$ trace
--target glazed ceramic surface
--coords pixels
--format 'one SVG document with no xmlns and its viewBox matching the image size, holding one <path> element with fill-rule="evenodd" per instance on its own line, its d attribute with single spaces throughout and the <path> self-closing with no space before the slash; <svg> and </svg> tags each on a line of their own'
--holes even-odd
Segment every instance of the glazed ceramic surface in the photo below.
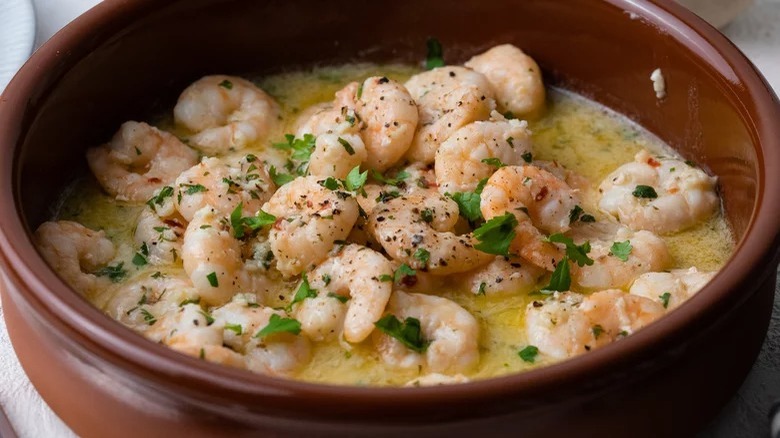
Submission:
<svg viewBox="0 0 780 438">
<path fill-rule="evenodd" d="M 500 0 L 493 2 L 400 1 L 356 6 L 349 2 L 286 1 L 212 0 L 108 0 L 73 23 L 36 53 L 8 89 L 0 105 L 0 202 L 9 207 L 0 212 L 0 256 L 8 275 L 2 299 L 12 341 L 29 377 L 52 407 L 80 436 L 132 435 L 165 436 L 175 432 L 196 435 L 296 434 L 389 436 L 404 432 L 496 435 L 500 434 L 612 436 L 631 431 L 634 436 L 687 436 L 709 419 L 738 386 L 761 345 L 770 313 L 778 253 L 779 173 L 767 171 L 780 165 L 780 115 L 775 97 L 748 61 L 716 31 L 673 2 L 576 1 L 562 2 Z M 418 62 L 424 57 L 424 41 L 433 34 L 447 47 L 446 60 L 454 64 L 497 43 L 512 42 L 537 59 L 549 83 L 579 92 L 628 116 L 719 177 L 727 216 L 739 241 L 736 253 L 713 282 L 677 311 L 626 340 L 572 360 L 524 374 L 462 385 L 411 390 L 321 386 L 257 376 L 188 358 L 151 343 L 111 321 L 66 287 L 35 253 L 28 232 L 46 219 L 59 188 L 84 171 L 83 150 L 108 138 L 118 124 L 170 106 L 183 86 L 206 73 L 259 73 L 360 60 Z M 657 100 L 648 75 L 661 67 L 667 80 L 667 98 Z"/>
</svg>

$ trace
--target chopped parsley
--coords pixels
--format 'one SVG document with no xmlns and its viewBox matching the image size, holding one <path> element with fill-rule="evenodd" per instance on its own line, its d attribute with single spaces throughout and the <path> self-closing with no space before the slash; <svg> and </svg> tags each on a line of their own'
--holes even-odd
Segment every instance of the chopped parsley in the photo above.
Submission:
<svg viewBox="0 0 780 438">
<path fill-rule="evenodd" d="M 356 165 L 349 173 L 344 181 L 344 186 L 347 190 L 355 192 L 363 189 L 368 176 L 368 171 L 360 173 L 360 167 Z"/>
<path fill-rule="evenodd" d="M 330 292 L 327 295 L 328 297 L 333 298 L 337 300 L 342 303 L 346 303 L 349 299 L 348 297 Z"/>
<path fill-rule="evenodd" d="M 533 160 L 533 155 L 530 151 L 522 154 L 521 153 L 521 158 L 527 163 L 531 163 Z"/>
<path fill-rule="evenodd" d="M 534 363 L 538 354 L 538 348 L 532 345 L 528 345 L 518 352 L 518 356 L 524 361 L 528 363 Z"/>
<path fill-rule="evenodd" d="M 500 168 L 506 166 L 499 158 L 492 157 L 490 158 L 486 158 L 481 160 L 482 163 L 486 164 Z"/>
<path fill-rule="evenodd" d="M 637 185 L 632 194 L 634 196 L 638 198 L 653 199 L 657 199 L 658 195 L 654 188 L 650 186 L 644 185 Z"/>
<path fill-rule="evenodd" d="M 206 277 L 210 285 L 215 288 L 219 286 L 219 284 L 217 276 L 215 272 L 209 273 Z"/>
<path fill-rule="evenodd" d="M 166 198 L 172 197 L 174 191 L 173 187 L 169 186 L 164 186 L 159 192 L 147 201 L 148 206 L 154 209 L 155 205 L 162 206 Z"/>
<path fill-rule="evenodd" d="M 487 182 L 488 178 L 481 179 L 473 192 L 457 192 L 449 196 L 458 204 L 460 215 L 473 224 L 481 220 L 482 218 L 482 214 L 480 208 L 481 196 L 480 196 L 484 187 Z"/>
<path fill-rule="evenodd" d="M 355 150 L 354 149 L 349 142 L 341 137 L 338 137 L 338 142 L 342 145 L 349 155 L 353 155 L 355 154 Z"/>
<path fill-rule="evenodd" d="M 138 253 L 137 251 L 132 260 L 133 264 L 138 267 L 146 265 L 148 262 L 149 250 L 146 242 L 143 242 Z"/>
<path fill-rule="evenodd" d="M 402 264 L 394 273 L 393 277 L 393 281 L 397 284 L 401 284 L 407 277 L 416 277 L 416 271 L 406 264 Z M 382 281 L 381 276 L 379 281 Z"/>
<path fill-rule="evenodd" d="M 509 256 L 509 247 L 516 235 L 515 228 L 518 224 L 516 217 L 510 213 L 503 214 L 488 221 L 473 232 L 473 236 L 480 242 L 473 247 L 483 252 L 491 254 Z"/>
<path fill-rule="evenodd" d="M 233 229 L 233 236 L 240 239 L 249 234 L 253 234 L 264 226 L 271 225 L 276 222 L 276 217 L 260 209 L 255 216 L 242 217 L 243 201 L 231 212 L 230 219 L 230 223 Z"/>
<path fill-rule="evenodd" d="M 427 70 L 431 70 L 437 67 L 440 67 L 445 65 L 443 57 L 443 48 L 439 40 L 431 36 L 426 42 L 427 52 L 425 66 Z"/>
<path fill-rule="evenodd" d="M 404 170 L 397 173 L 395 177 L 388 177 L 377 171 L 373 169 L 371 171 L 371 176 L 378 181 L 388 185 L 396 186 L 396 187 L 400 186 L 402 182 L 410 176 L 410 174 Z"/>
<path fill-rule="evenodd" d="M 264 338 L 270 335 L 278 333 L 289 333 L 297 335 L 301 332 L 301 323 L 297 320 L 293 318 L 284 318 L 276 314 L 272 314 L 267 325 L 253 336 L 256 338 Z"/>
<path fill-rule="evenodd" d="M 230 81 L 226 79 L 221 82 L 217 85 L 224 88 L 230 90 L 233 88 L 233 83 Z"/>
<path fill-rule="evenodd" d="M 628 260 L 628 257 L 632 250 L 632 246 L 629 240 L 622 242 L 614 242 L 611 247 L 609 254 L 625 262 Z"/>
<path fill-rule="evenodd" d="M 434 218 L 434 213 L 432 209 L 426 208 L 420 212 L 420 214 L 421 218 L 424 222 L 429 223 L 433 222 Z"/>
<path fill-rule="evenodd" d="M 592 327 L 592 332 L 593 334 L 595 339 L 598 339 L 603 332 L 604 332 L 604 328 L 600 325 L 596 325 Z"/>
<path fill-rule="evenodd" d="M 384 333 L 396 339 L 408 348 L 418 353 L 424 353 L 430 343 L 423 338 L 420 322 L 418 319 L 410 317 L 406 318 L 403 323 L 393 315 L 390 314 L 383 317 L 375 323 L 375 326 Z"/>
<path fill-rule="evenodd" d="M 394 277 L 388 274 L 381 274 L 378 278 L 379 281 L 382 282 L 392 282 Z"/>
<path fill-rule="evenodd" d="M 671 295 L 670 292 L 664 292 L 663 294 L 658 297 L 660 298 L 664 308 L 668 308 L 670 297 L 671 299 Z"/>
<path fill-rule="evenodd" d="M 323 274 L 321 277 L 321 278 L 323 282 L 326 286 L 330 284 L 331 280 L 331 276 L 328 274 Z"/>
<path fill-rule="evenodd" d="M 212 325 L 215 321 L 215 320 L 212 315 L 211 315 L 207 312 L 201 310 L 199 313 L 206 319 L 207 326 L 208 326 Z"/>
<path fill-rule="evenodd" d="M 418 260 L 426 266 L 430 258 L 430 252 L 424 248 L 418 248 L 414 254 L 413 257 Z"/>
<path fill-rule="evenodd" d="M 273 164 L 269 169 L 269 175 L 274 183 L 278 186 L 285 185 L 297 178 L 293 175 L 285 173 L 279 173 L 276 168 Z"/>
<path fill-rule="evenodd" d="M 308 162 L 315 147 L 316 137 L 311 134 L 304 134 L 303 138 L 297 138 L 291 134 L 286 134 L 285 136 L 286 142 L 272 144 L 273 147 L 290 152 L 292 159 L 302 162 Z"/>
<path fill-rule="evenodd" d="M 192 298 L 184 300 L 178 305 L 181 307 L 182 307 L 189 304 L 196 304 L 196 305 L 200 304 L 200 297 L 195 297 L 197 298 Z"/>
<path fill-rule="evenodd" d="M 590 252 L 591 248 L 590 243 L 587 241 L 581 245 L 576 245 L 572 239 L 560 233 L 557 233 L 549 236 L 548 240 L 551 242 L 564 244 L 566 253 L 569 259 L 577 263 L 581 267 L 587 265 L 589 266 L 594 264 L 593 260 L 589 258 L 587 254 Z"/>
<path fill-rule="evenodd" d="M 143 316 L 144 321 L 149 325 L 154 325 L 157 321 L 156 317 L 147 310 L 142 308 L 140 311 Z"/>
<path fill-rule="evenodd" d="M 561 292 L 569 290 L 571 283 L 570 269 L 568 255 L 564 255 L 563 259 L 558 263 L 551 277 L 550 283 L 542 289 L 542 293 L 546 292 L 557 291 Z"/>
<path fill-rule="evenodd" d="M 303 274 L 302 281 L 293 298 L 293 299 L 287 308 L 291 310 L 292 306 L 298 303 L 303 301 L 308 298 L 313 298 L 317 297 L 317 290 L 313 289 L 310 285 L 306 274 Z"/>
<path fill-rule="evenodd" d="M 487 285 L 485 282 L 481 282 L 478 289 L 477 295 L 486 295 L 486 289 Z"/>
<path fill-rule="evenodd" d="M 236 324 L 226 323 L 224 327 L 225 330 L 233 331 L 235 334 L 239 336 L 243 334 L 243 328 L 241 324 Z"/>
<path fill-rule="evenodd" d="M 332 191 L 338 190 L 340 187 L 339 181 L 336 179 L 332 177 L 328 177 L 324 180 L 317 181 L 319 185 Z"/>
<path fill-rule="evenodd" d="M 123 267 L 125 262 L 121 262 L 116 265 L 112 266 L 107 266 L 95 272 L 95 275 L 100 276 L 107 276 L 113 283 L 117 283 L 124 279 L 127 273 L 127 271 Z"/>
</svg>

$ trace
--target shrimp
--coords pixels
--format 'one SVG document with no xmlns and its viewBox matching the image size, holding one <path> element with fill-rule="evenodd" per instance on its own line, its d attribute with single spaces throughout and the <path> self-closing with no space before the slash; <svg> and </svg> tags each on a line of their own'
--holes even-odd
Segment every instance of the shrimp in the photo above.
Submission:
<svg viewBox="0 0 780 438">
<path fill-rule="evenodd" d="M 154 208 L 146 207 L 140 214 L 134 234 L 134 244 L 141 249 L 141 253 L 150 264 L 157 265 L 176 263 L 180 258 L 182 251 L 182 239 L 186 226 L 186 221 L 175 212 L 168 217 L 161 217 Z"/>
<path fill-rule="evenodd" d="M 199 295 L 188 278 L 170 274 L 154 274 L 154 276 L 146 276 L 140 279 L 135 278 L 116 287 L 108 292 L 111 296 L 103 308 L 111 317 L 134 330 L 142 333 L 155 342 L 161 342 L 168 334 L 167 328 L 160 328 L 156 323 L 178 312 L 183 303 L 199 303 Z"/>
<path fill-rule="evenodd" d="M 494 118 L 490 121 L 477 121 L 460 128 L 441 144 L 436 152 L 435 171 L 439 192 L 444 193 L 469 192 L 474 191 L 480 180 L 490 177 L 499 165 L 519 165 L 524 163 L 524 157 L 529 160 L 532 152 L 531 137 L 525 121 L 512 120 L 506 121 L 499 113 L 494 113 Z"/>
<path fill-rule="evenodd" d="M 591 265 L 579 266 L 572 263 L 571 272 L 571 277 L 581 287 L 592 290 L 628 287 L 637 277 L 645 273 L 663 270 L 669 266 L 672 260 L 665 243 L 661 238 L 648 231 L 640 231 L 634 232 L 624 227 L 619 227 L 611 239 L 606 237 L 595 240 L 589 240 L 591 248 L 588 256 L 595 262 Z M 622 244 L 627 241 L 630 248 L 625 261 L 613 254 L 612 250 L 615 243 Z M 576 229 L 572 234 L 572 238 L 579 244 L 583 243 L 584 239 L 580 238 Z"/>
<path fill-rule="evenodd" d="M 177 202 L 176 207 L 180 213 L 186 220 L 191 221 L 196 212 L 207 206 L 214 208 L 219 213 L 227 217 L 240 204 L 245 215 L 252 215 L 257 213 L 262 205 L 271 197 L 276 187 L 272 180 L 256 156 L 249 154 L 237 159 L 228 160 L 217 158 L 205 158 L 197 165 L 183 172 L 176 180 L 175 186 Z"/>
<path fill-rule="evenodd" d="M 479 323 L 469 312 L 451 300 L 435 296 L 420 294 L 409 294 L 394 290 L 387 307 L 387 313 L 403 321 L 409 318 L 417 319 L 420 324 L 422 337 L 428 343 L 424 353 L 418 353 L 404 346 L 401 342 L 378 330 L 374 332 L 374 342 L 384 362 L 392 367 L 403 368 L 419 368 L 428 372 L 439 373 L 457 373 L 467 371 L 475 366 L 479 360 L 478 340 L 479 336 Z"/>
<path fill-rule="evenodd" d="M 369 336 L 374 328 L 374 323 L 381 318 L 392 291 L 392 283 L 383 279 L 393 276 L 393 268 L 389 260 L 379 253 L 360 245 L 352 244 L 345 247 L 314 269 L 308 276 L 310 287 L 320 292 L 317 297 L 306 299 L 297 307 L 296 316 L 301 321 L 302 329 L 311 339 L 318 340 L 326 339 L 343 325 L 344 340 L 353 343 L 361 342 Z M 341 299 L 348 299 L 345 305 L 341 303 Z"/>
<path fill-rule="evenodd" d="M 719 199 L 715 190 L 717 178 L 709 176 L 703 171 L 677 159 L 651 156 L 648 151 L 642 150 L 635 157 L 635 161 L 621 166 L 606 177 L 599 187 L 600 197 L 599 206 L 605 212 L 617 218 L 623 224 L 635 230 L 646 230 L 664 234 L 686 229 L 711 216 L 719 206 Z"/>
<path fill-rule="evenodd" d="M 182 143 L 174 136 L 142 122 L 129 121 L 124 123 L 108 144 L 89 149 L 86 154 L 88 165 L 103 189 L 117 200 L 135 202 L 145 202 L 157 190 L 172 183 L 181 172 L 197 163 L 198 154 Z"/>
<path fill-rule="evenodd" d="M 437 373 L 430 373 L 407 382 L 404 386 L 407 387 L 415 387 L 434 386 L 467 383 L 471 381 L 470 379 L 462 374 L 448 375 Z"/>
<path fill-rule="evenodd" d="M 413 140 L 418 123 L 418 108 L 408 90 L 401 84 L 386 77 L 368 77 L 356 92 L 356 110 L 361 126 L 361 134 L 368 152 L 366 163 L 367 167 L 380 171 L 384 171 L 399 161 L 408 150 Z"/>
<path fill-rule="evenodd" d="M 458 207 L 455 202 L 434 192 L 426 193 L 421 192 L 392 199 L 377 205 L 369 215 L 368 229 L 391 257 L 412 267 L 437 275 L 445 275 L 467 271 L 488 263 L 493 257 L 474 248 L 476 241 L 471 235 L 457 235 L 451 231 L 458 220 Z"/>
<path fill-rule="evenodd" d="M 406 157 L 411 161 L 418 161 L 429 164 L 434 162 L 439 145 L 446 140 L 458 129 L 472 122 L 487 119 L 496 106 L 494 93 L 486 77 L 481 74 L 467 68 L 456 66 L 445 66 L 415 75 L 404 84 L 419 108 L 419 126 Z"/>
<path fill-rule="evenodd" d="M 339 179 L 345 179 L 351 170 L 365 162 L 368 156 L 364 142 L 358 134 L 324 134 L 317 137 L 314 150 L 309 161 L 308 171 L 310 175 L 321 177 L 333 177 Z"/>
<path fill-rule="evenodd" d="M 511 212 L 517 219 L 516 235 L 510 246 L 510 252 L 519 255 L 538 266 L 552 271 L 562 256 L 561 252 L 554 244 L 547 242 L 540 230 L 551 233 L 564 232 L 569 229 L 570 212 L 579 202 L 578 193 L 552 174 L 535 166 L 509 166 L 498 169 L 488 180 L 481 194 L 480 209 L 486 221 Z"/>
<path fill-rule="evenodd" d="M 631 286 L 629 292 L 633 295 L 642 296 L 655 301 L 663 303 L 665 307 L 670 309 L 675 308 L 691 297 L 707 284 L 714 276 L 716 272 L 703 272 L 694 267 L 687 269 L 679 269 L 666 272 L 652 272 L 644 274 L 638 277 Z"/>
<path fill-rule="evenodd" d="M 466 285 L 467 289 L 475 295 L 497 295 L 518 294 L 531 292 L 536 286 L 540 278 L 544 275 L 545 271 L 521 259 L 499 256 L 486 265 L 466 273 L 459 277 L 458 283 Z"/>
<path fill-rule="evenodd" d="M 647 298 L 631 295 L 619 290 L 612 289 L 597 292 L 587 296 L 571 292 L 557 293 L 545 301 L 535 301 L 528 305 L 526 316 L 526 331 L 529 345 L 537 347 L 541 353 L 556 359 L 562 359 L 580 354 L 610 343 L 632 333 L 649 324 L 664 314 L 663 306 Z"/>
<path fill-rule="evenodd" d="M 92 273 L 112 260 L 115 254 L 114 244 L 105 235 L 105 231 L 93 231 L 76 222 L 65 221 L 47 222 L 40 225 L 35 234 L 35 242 L 41 254 L 46 261 L 63 280 L 76 290 L 85 295 L 107 287 L 111 284 L 110 278 L 96 276 Z"/>
<path fill-rule="evenodd" d="M 516 117 L 528 119 L 538 118 L 544 110 L 545 102 L 545 89 L 542 79 L 541 70 L 535 61 L 518 48 L 510 44 L 496 46 L 481 54 L 473 57 L 463 65 L 485 75 L 496 94 L 499 107 L 505 111 L 511 111 Z"/>
<path fill-rule="evenodd" d="M 186 88 L 180 96 L 174 110 L 175 122 L 184 126 L 195 133 L 189 139 L 190 144 L 207 155 L 213 155 L 241 149 L 265 137 L 275 129 L 280 119 L 280 108 L 273 98 L 250 82 L 241 78 L 221 75 L 203 77 Z"/>
<path fill-rule="evenodd" d="M 219 305 L 225 303 L 236 293 L 242 290 L 266 290 L 268 285 L 265 277 L 247 269 L 244 262 L 241 242 L 233 236 L 230 223 L 212 207 L 205 207 L 196 213 L 185 231 L 181 255 L 184 269 L 206 304 Z"/>
<path fill-rule="evenodd" d="M 270 308 L 257 305 L 253 294 L 238 294 L 227 304 L 212 311 L 214 325 L 222 329 L 223 343 L 233 350 L 243 354 L 247 369 L 253 371 L 271 375 L 288 375 L 298 369 L 309 360 L 311 353 L 310 343 L 306 337 L 296 335 L 292 333 L 276 333 L 263 338 L 256 336 L 260 331 L 268 325 L 272 315 L 286 316 L 281 312 Z"/>
<path fill-rule="evenodd" d="M 278 220 L 269 233 L 269 241 L 277 263 L 277 269 L 286 277 L 297 275 L 324 261 L 336 241 L 346 239 L 358 217 L 358 204 L 351 194 L 338 190 L 330 190 L 319 183 L 325 180 L 313 176 L 298 178 L 282 186 L 263 207 L 263 210 L 275 216 Z"/>
<path fill-rule="evenodd" d="M 356 98 L 359 86 L 358 82 L 352 82 L 335 93 L 335 97 L 333 102 L 316 104 L 308 108 L 301 113 L 296 122 L 295 132 L 298 137 L 302 137 L 306 134 L 311 134 L 317 137 L 323 134 L 330 134 L 357 133 L 360 128 L 355 110 L 357 105 Z"/>
</svg>

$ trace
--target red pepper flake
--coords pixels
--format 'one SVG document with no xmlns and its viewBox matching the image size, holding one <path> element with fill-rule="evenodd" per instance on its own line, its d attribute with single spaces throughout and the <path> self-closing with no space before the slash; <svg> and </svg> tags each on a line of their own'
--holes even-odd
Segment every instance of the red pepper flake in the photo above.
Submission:
<svg viewBox="0 0 780 438">
<path fill-rule="evenodd" d="M 652 167 L 656 168 L 660 166 L 662 164 L 653 158 L 651 156 L 649 159 L 648 157 L 647 164 L 650 165 Z"/>
<path fill-rule="evenodd" d="M 543 186 L 545 187 L 542 187 L 538 194 L 535 197 L 535 201 L 537 201 L 537 202 L 541 201 L 545 198 L 548 193 L 548 189 L 547 186 Z"/>
</svg>

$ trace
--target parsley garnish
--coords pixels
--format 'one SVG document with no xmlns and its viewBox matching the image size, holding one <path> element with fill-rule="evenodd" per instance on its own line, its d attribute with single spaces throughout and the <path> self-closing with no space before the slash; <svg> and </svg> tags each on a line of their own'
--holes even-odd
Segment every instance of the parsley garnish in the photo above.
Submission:
<svg viewBox="0 0 780 438">
<path fill-rule="evenodd" d="M 344 139 L 340 137 L 338 137 L 338 141 L 345 149 L 348 153 L 349 155 L 353 155 L 355 154 L 355 150 L 354 149 L 349 142 Z"/>
<path fill-rule="evenodd" d="M 127 271 L 123 269 L 124 262 L 121 262 L 116 265 L 112 266 L 107 266 L 95 272 L 95 275 L 100 276 L 107 276 L 113 283 L 117 283 L 121 281 L 126 275 Z"/>
<path fill-rule="evenodd" d="M 406 179 L 411 175 L 403 170 L 397 173 L 395 177 L 388 177 L 373 169 L 371 171 L 371 176 L 378 181 L 388 185 L 396 186 L 397 187 Z"/>
<path fill-rule="evenodd" d="M 481 282 L 478 289 L 477 295 L 486 295 L 486 289 L 487 285 L 485 282 Z"/>
<path fill-rule="evenodd" d="M 487 182 L 488 178 L 481 179 L 473 192 L 458 192 L 449 196 L 458 204 L 460 215 L 473 224 L 482 219 L 482 214 L 480 208 L 481 197 L 480 196 L 484 187 Z"/>
<path fill-rule="evenodd" d="M 206 277 L 211 286 L 215 288 L 219 286 L 219 284 L 217 276 L 215 272 L 209 273 Z"/>
<path fill-rule="evenodd" d="M 577 263 L 580 267 L 587 265 L 593 265 L 595 262 L 586 255 L 590 252 L 591 247 L 588 241 L 581 245 L 576 245 L 572 239 L 560 233 L 557 233 L 549 236 L 548 241 L 556 243 L 561 243 L 565 245 L 566 254 L 568 258 Z"/>
<path fill-rule="evenodd" d="M 179 186 L 185 188 L 185 194 L 190 195 L 201 192 L 205 192 L 209 190 L 204 186 L 200 184 L 182 184 Z"/>
<path fill-rule="evenodd" d="M 233 88 L 233 84 L 231 81 L 227 80 L 224 80 L 217 85 L 226 89 L 230 90 Z"/>
<path fill-rule="evenodd" d="M 147 258 L 149 255 L 149 250 L 146 242 L 143 242 L 140 248 L 140 251 L 135 254 L 132 260 L 133 264 L 138 267 L 146 265 L 148 262 Z"/>
<path fill-rule="evenodd" d="M 426 208 L 419 213 L 421 217 L 424 222 L 429 223 L 433 222 L 434 218 L 434 213 L 432 209 Z"/>
<path fill-rule="evenodd" d="M 563 259 L 558 263 L 551 277 L 550 284 L 542 289 L 542 294 L 545 291 L 558 291 L 560 292 L 569 290 L 571 283 L 570 271 L 568 255 L 564 255 Z"/>
<path fill-rule="evenodd" d="M 313 298 L 317 297 L 317 290 L 311 288 L 307 278 L 306 274 L 303 274 L 301 283 L 294 296 L 292 301 L 287 308 L 291 310 L 293 305 L 297 303 L 301 302 L 308 298 Z"/>
<path fill-rule="evenodd" d="M 518 352 L 519 357 L 524 361 L 530 363 L 534 363 L 538 354 L 538 347 L 531 345 L 529 345 L 524 348 Z"/>
<path fill-rule="evenodd" d="M 442 44 L 435 38 L 431 37 L 426 41 L 427 51 L 426 61 L 425 65 L 427 70 L 430 70 L 439 67 L 444 66 L 443 51 Z"/>
<path fill-rule="evenodd" d="M 285 134 L 286 143 L 273 143 L 272 146 L 279 149 L 291 152 L 291 159 L 303 162 L 308 162 L 315 146 L 316 138 L 313 134 L 304 134 L 303 138 L 300 139 L 291 134 Z"/>
<path fill-rule="evenodd" d="M 140 309 L 140 311 L 143 316 L 144 321 L 149 325 L 153 325 L 157 322 L 156 317 L 147 310 L 145 309 Z"/>
<path fill-rule="evenodd" d="M 324 180 L 317 181 L 319 185 L 333 191 L 338 190 L 340 187 L 339 181 L 332 177 L 328 177 Z"/>
<path fill-rule="evenodd" d="M 396 284 L 400 284 L 408 277 L 412 277 L 416 276 L 416 271 L 406 264 L 402 264 L 394 273 L 393 279 Z M 380 281 L 384 281 L 381 277 L 380 275 Z"/>
<path fill-rule="evenodd" d="M 418 260 L 426 266 L 430 258 L 430 254 L 429 251 L 424 248 L 418 248 L 414 254 L 413 257 Z"/>
<path fill-rule="evenodd" d="M 519 224 L 514 215 L 510 213 L 505 214 L 494 218 L 488 221 L 473 232 L 474 237 L 480 242 L 473 247 L 483 252 L 491 254 L 509 256 L 508 250 L 516 234 L 515 227 Z"/>
<path fill-rule="evenodd" d="M 147 201 L 147 205 L 154 209 L 156 205 L 163 205 L 165 199 L 172 196 L 174 192 L 173 187 L 169 186 L 164 186 L 159 192 Z"/>
<path fill-rule="evenodd" d="M 378 278 L 379 281 L 382 282 L 392 282 L 394 277 L 388 274 L 381 274 Z"/>
<path fill-rule="evenodd" d="M 653 187 L 645 185 L 637 185 L 635 189 L 632 193 L 632 195 L 638 198 L 654 199 L 658 197 L 657 193 Z"/>
<path fill-rule="evenodd" d="M 600 325 L 596 325 L 592 327 L 592 332 L 594 336 L 595 340 L 596 338 L 597 340 L 604 331 L 604 328 Z"/>
<path fill-rule="evenodd" d="M 397 319 L 394 315 L 386 315 L 375 323 L 375 326 L 384 333 L 396 339 L 408 348 L 418 353 L 424 353 L 430 343 L 423 339 L 420 322 L 418 319 L 410 317 L 406 318 L 403 323 Z"/>
<path fill-rule="evenodd" d="M 276 221 L 276 217 L 260 209 L 255 216 L 242 217 L 243 202 L 240 202 L 230 215 L 230 222 L 233 229 L 234 237 L 241 239 L 248 233 L 252 234 L 264 226 L 274 224 Z"/>
<path fill-rule="evenodd" d="M 531 163 L 533 160 L 533 156 L 531 152 L 526 152 L 522 154 L 521 153 L 521 158 L 527 163 Z"/>
<path fill-rule="evenodd" d="M 362 189 L 367 179 L 368 175 L 368 171 L 360 173 L 360 167 L 356 165 L 349 173 L 346 178 L 344 182 L 344 186 L 347 190 L 355 192 Z"/>
<path fill-rule="evenodd" d="M 671 295 L 670 292 L 664 292 L 663 294 L 659 296 L 665 309 L 668 308 L 670 297 L 671 299 Z"/>
<path fill-rule="evenodd" d="M 225 330 L 229 330 L 234 332 L 235 334 L 239 336 L 243 334 L 243 328 L 241 324 L 236 324 L 226 323 L 224 327 Z"/>
<path fill-rule="evenodd" d="M 269 175 L 274 183 L 278 186 L 284 185 L 294 180 L 296 177 L 290 174 L 284 173 L 278 173 L 276 167 L 272 165 L 269 169 Z"/>
<path fill-rule="evenodd" d="M 330 292 L 326 295 L 329 297 L 336 299 L 342 303 L 346 303 L 349 299 L 350 298 Z"/>
<path fill-rule="evenodd" d="M 212 325 L 215 321 L 215 319 L 207 312 L 201 310 L 199 313 L 206 319 L 207 326 L 208 326 Z"/>
<path fill-rule="evenodd" d="M 267 325 L 253 336 L 256 338 L 264 338 L 272 334 L 285 332 L 297 335 L 301 332 L 301 323 L 295 319 L 291 318 L 283 318 L 276 314 L 272 314 Z"/>
<path fill-rule="evenodd" d="M 622 242 L 614 242 L 611 246 L 609 254 L 614 256 L 622 261 L 626 262 L 630 253 L 632 249 L 632 246 L 629 240 Z"/>
<path fill-rule="evenodd" d="M 499 158 L 495 158 L 494 157 L 490 158 L 486 158 L 481 160 L 481 162 L 499 168 L 506 166 Z"/>
</svg>

